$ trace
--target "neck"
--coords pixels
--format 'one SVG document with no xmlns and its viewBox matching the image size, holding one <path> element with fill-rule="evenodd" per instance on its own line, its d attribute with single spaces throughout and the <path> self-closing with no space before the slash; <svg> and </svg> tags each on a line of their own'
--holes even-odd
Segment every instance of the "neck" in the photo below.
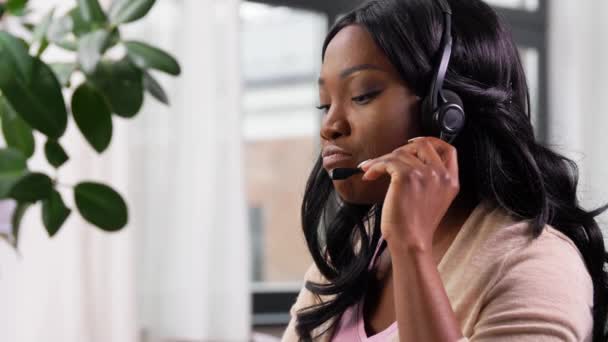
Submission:
<svg viewBox="0 0 608 342">
<path fill-rule="evenodd" d="M 450 243 L 460 230 L 462 226 L 478 203 L 472 195 L 461 192 L 456 197 L 447 211 L 436 230 L 433 239 L 434 250 L 436 245 L 439 249 L 444 246 L 446 250 Z"/>
</svg>

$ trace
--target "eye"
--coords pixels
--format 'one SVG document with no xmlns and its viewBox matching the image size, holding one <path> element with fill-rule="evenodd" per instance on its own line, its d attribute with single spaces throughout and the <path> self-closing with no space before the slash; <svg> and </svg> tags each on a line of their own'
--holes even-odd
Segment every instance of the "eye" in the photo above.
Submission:
<svg viewBox="0 0 608 342">
<path fill-rule="evenodd" d="M 366 94 L 355 97 L 352 98 L 352 100 L 362 105 L 368 103 L 379 94 L 380 94 L 381 91 L 375 91 Z"/>
<path fill-rule="evenodd" d="M 361 105 L 368 103 L 377 96 L 381 93 L 381 90 L 354 97 L 351 99 Z M 317 109 L 322 111 L 325 113 L 327 113 L 330 107 L 330 105 L 319 105 L 321 106 L 316 106 Z"/>
<path fill-rule="evenodd" d="M 326 112 L 328 111 L 330 106 L 328 105 L 319 105 L 321 106 L 316 106 L 317 109 L 323 111 L 324 113 L 328 113 Z"/>
</svg>

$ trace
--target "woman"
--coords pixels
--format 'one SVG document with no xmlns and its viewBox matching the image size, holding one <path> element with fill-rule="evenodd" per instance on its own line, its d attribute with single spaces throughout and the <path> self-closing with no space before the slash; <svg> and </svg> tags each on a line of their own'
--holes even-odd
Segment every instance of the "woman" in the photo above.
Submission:
<svg viewBox="0 0 608 342">
<path fill-rule="evenodd" d="M 529 97 L 524 73 L 513 38 L 492 9 L 480 0 L 450 0 L 442 6 L 451 8 L 453 47 L 443 88 L 454 91 L 461 99 L 467 117 L 463 129 L 451 144 L 426 134 L 421 127 L 421 101 L 427 95 L 441 50 L 442 31 L 447 23 L 439 0 L 371 0 L 339 19 L 324 42 L 319 94 L 324 117 L 320 133 L 323 150 L 309 177 L 302 207 L 302 221 L 306 241 L 314 262 L 305 275 L 305 284 L 291 310 L 292 317 L 282 341 L 595 341 L 606 341 L 608 277 L 603 268 L 608 259 L 601 232 L 594 218 L 608 206 L 590 212 L 580 208 L 576 196 L 578 178 L 576 164 L 536 142 L 530 120 Z M 336 168 L 353 168 L 358 165 L 365 171 L 343 180 L 332 180 L 328 174 Z"/>
</svg>

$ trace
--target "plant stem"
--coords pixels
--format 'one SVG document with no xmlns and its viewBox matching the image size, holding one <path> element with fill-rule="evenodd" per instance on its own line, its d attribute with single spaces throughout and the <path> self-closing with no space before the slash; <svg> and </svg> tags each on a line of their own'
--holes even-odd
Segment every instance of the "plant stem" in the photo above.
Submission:
<svg viewBox="0 0 608 342">
<path fill-rule="evenodd" d="M 48 40 L 45 38 L 43 38 L 41 42 L 37 52 L 36 57 L 40 59 L 44 51 L 48 48 L 49 44 Z"/>
</svg>

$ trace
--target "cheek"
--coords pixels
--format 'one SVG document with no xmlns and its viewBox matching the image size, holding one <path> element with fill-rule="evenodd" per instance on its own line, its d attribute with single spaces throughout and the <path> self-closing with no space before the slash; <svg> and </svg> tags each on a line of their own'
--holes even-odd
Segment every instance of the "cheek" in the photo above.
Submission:
<svg viewBox="0 0 608 342">
<path fill-rule="evenodd" d="M 368 131 L 366 132 L 365 137 L 362 142 L 366 149 L 370 158 L 375 158 L 389 153 L 408 142 L 406 141 L 412 137 L 412 131 L 411 122 L 405 117 L 408 113 L 387 113 L 385 112 L 382 119 L 367 127 Z"/>
<path fill-rule="evenodd" d="M 397 145 L 395 148 L 404 144 L 413 136 L 420 132 L 420 120 L 419 115 L 415 108 L 403 102 L 396 101 L 397 103 L 392 104 L 386 112 L 386 116 L 382 123 L 381 132 L 385 132 L 383 135 L 391 139 L 393 143 Z"/>
<path fill-rule="evenodd" d="M 416 103 L 411 101 L 406 101 L 394 100 L 401 97 L 393 97 L 392 99 L 388 99 L 370 109 L 371 113 L 367 113 L 370 119 L 363 123 L 362 130 L 365 131 L 362 143 L 366 146 L 371 157 L 377 157 L 389 153 L 395 149 L 407 143 L 407 140 L 415 136 L 419 136 L 421 132 L 420 125 L 420 120 Z"/>
</svg>

